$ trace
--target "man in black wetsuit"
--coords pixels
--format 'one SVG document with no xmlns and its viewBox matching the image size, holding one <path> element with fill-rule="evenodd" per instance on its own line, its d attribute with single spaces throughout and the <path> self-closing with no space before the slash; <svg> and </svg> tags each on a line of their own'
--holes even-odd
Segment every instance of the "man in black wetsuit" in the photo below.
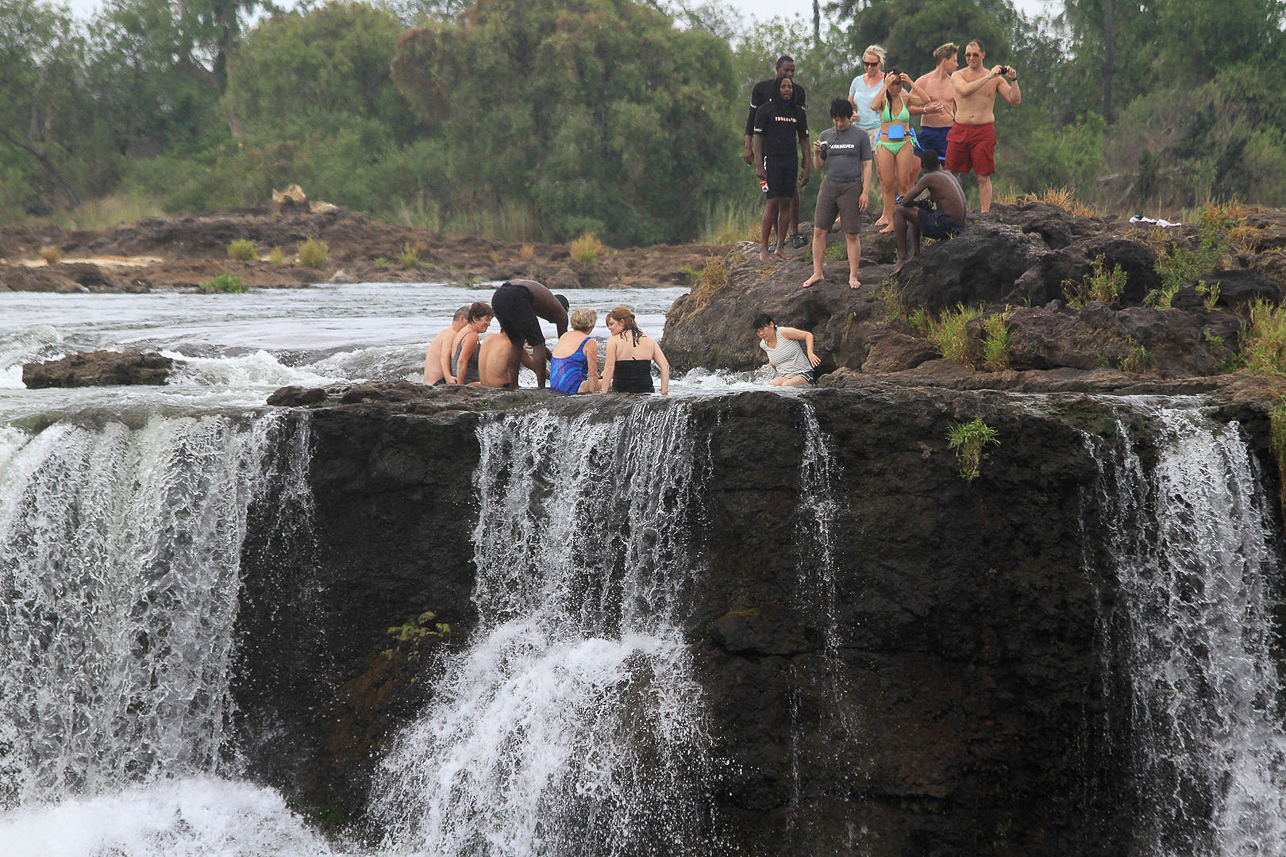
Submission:
<svg viewBox="0 0 1286 857">
<path fill-rule="evenodd" d="M 743 158 L 747 164 L 752 164 L 753 151 L 754 120 L 757 109 L 772 98 L 774 79 L 759 81 L 752 89 L 749 114 L 745 125 Z M 782 55 L 776 62 L 776 73 L 778 77 L 784 76 L 792 79 L 793 93 L 792 99 L 801 112 L 806 110 L 806 94 L 803 86 L 793 81 L 797 63 L 788 55 Z M 800 204 L 799 187 L 797 186 L 790 203 L 789 222 L 792 246 L 797 249 L 805 245 L 806 241 L 799 233 L 799 214 Z M 777 241 L 782 242 L 782 237 L 779 233 Z"/>
<path fill-rule="evenodd" d="M 535 364 L 538 386 L 544 388 L 546 381 L 549 356 L 538 318 L 542 318 L 555 324 L 560 338 L 568 329 L 567 300 L 564 296 L 551 293 L 545 286 L 533 280 L 515 279 L 504 283 L 494 292 L 491 303 L 496 320 L 511 343 L 508 365 L 508 386 L 517 388 L 523 348 L 530 344 Z"/>
<path fill-rule="evenodd" d="M 783 75 L 774 80 L 772 98 L 757 109 L 753 131 L 753 156 L 756 173 L 767 185 L 766 204 L 761 227 L 761 261 L 770 261 L 768 238 L 775 225 L 779 239 L 774 254 L 779 258 L 785 258 L 784 241 L 792 198 L 796 196 L 798 187 L 806 185 L 810 176 L 809 137 L 805 112 L 794 103 L 794 88 L 791 79 Z M 798 157 L 795 151 L 796 138 L 799 146 Z M 803 168 L 799 172 L 799 161 L 802 156 Z"/>
</svg>

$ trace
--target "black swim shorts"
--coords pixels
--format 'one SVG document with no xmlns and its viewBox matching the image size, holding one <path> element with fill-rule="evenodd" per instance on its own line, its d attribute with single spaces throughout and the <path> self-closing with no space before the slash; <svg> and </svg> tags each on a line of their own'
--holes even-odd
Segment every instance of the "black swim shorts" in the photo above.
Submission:
<svg viewBox="0 0 1286 857">
<path fill-rule="evenodd" d="M 491 303 L 494 314 L 502 330 L 513 344 L 521 345 L 542 345 L 546 342 L 534 309 L 534 299 L 530 291 L 523 286 L 505 282 L 494 292 Z"/>
</svg>

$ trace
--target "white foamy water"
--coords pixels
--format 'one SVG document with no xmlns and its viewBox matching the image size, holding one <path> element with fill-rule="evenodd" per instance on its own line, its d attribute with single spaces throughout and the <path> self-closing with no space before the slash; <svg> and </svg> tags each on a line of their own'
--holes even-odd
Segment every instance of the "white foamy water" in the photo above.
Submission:
<svg viewBox="0 0 1286 857">
<path fill-rule="evenodd" d="M 1130 749 L 1138 802 L 1138 828 L 1132 853 L 1154 857 L 1247 857 L 1286 854 L 1286 729 L 1283 725 L 1283 685 L 1274 662 L 1272 610 L 1280 593 L 1281 568 L 1268 499 L 1263 495 L 1251 456 L 1235 422 L 1222 427 L 1205 420 L 1196 409 L 1159 409 L 1148 411 L 1158 435 L 1155 465 L 1145 466 L 1124 426 L 1119 426 L 1119 454 L 1108 463 L 1102 488 L 1108 543 L 1119 587 L 1115 611 L 1107 620 L 1108 642 L 1129 689 Z"/>
<path fill-rule="evenodd" d="M 694 455 L 684 405 L 638 402 L 608 421 L 543 412 L 498 416 L 481 425 L 482 455 L 476 478 L 481 504 L 475 539 L 478 574 L 475 595 L 482 624 L 468 650 L 448 662 L 435 702 L 400 736 L 377 778 L 374 812 L 388 830 L 386 847 L 433 855 L 576 855 L 711 854 L 706 821 L 709 801 L 701 789 L 707 745 L 699 687 L 692 676 L 691 659 L 674 622 L 694 563 L 687 546 Z"/>
</svg>

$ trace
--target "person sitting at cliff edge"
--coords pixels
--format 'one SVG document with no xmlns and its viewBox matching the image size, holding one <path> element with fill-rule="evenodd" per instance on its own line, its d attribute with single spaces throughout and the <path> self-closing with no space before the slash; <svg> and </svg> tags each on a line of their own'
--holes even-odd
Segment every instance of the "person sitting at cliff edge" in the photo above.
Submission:
<svg viewBox="0 0 1286 857">
<path fill-rule="evenodd" d="M 456 380 L 451 365 L 451 350 L 456 335 L 466 324 L 470 307 L 466 305 L 461 307 L 456 311 L 451 325 L 439 332 L 432 342 L 426 355 L 424 382 L 429 385 L 436 386 L 447 384 L 455 384 Z"/>
<path fill-rule="evenodd" d="M 769 382 L 775 386 L 789 386 L 814 384 L 818 376 L 816 368 L 822 360 L 814 353 L 814 338 L 810 332 L 790 327 L 777 327 L 772 317 L 762 312 L 752 322 L 754 330 L 761 340 L 761 346 L 768 354 L 768 364 L 778 374 Z"/>
<path fill-rule="evenodd" d="M 890 276 L 896 276 L 913 257 L 919 254 L 921 236 L 936 240 L 949 239 L 965 228 L 966 204 L 964 193 L 956 177 L 939 167 L 939 154 L 930 147 L 921 156 L 922 173 L 918 181 L 896 203 L 893 222 L 899 260 Z M 916 200 L 927 189 L 930 200 Z"/>
</svg>

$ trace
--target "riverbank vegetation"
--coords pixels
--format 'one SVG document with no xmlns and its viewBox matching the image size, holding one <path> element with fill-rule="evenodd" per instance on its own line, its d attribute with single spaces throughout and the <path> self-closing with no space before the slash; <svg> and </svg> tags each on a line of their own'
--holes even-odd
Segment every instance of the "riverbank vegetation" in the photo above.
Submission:
<svg viewBox="0 0 1286 857">
<path fill-rule="evenodd" d="M 943 41 L 985 40 L 988 63 L 1012 64 L 1020 73 L 1023 101 L 1019 107 L 998 104 L 998 201 L 1063 187 L 1077 205 L 1104 212 L 1181 216 L 1211 202 L 1281 205 L 1286 196 L 1286 111 L 1276 96 L 1286 83 L 1283 0 L 1144 0 L 1135 4 L 1069 0 L 1048 18 L 1025 17 L 1007 0 L 834 0 L 820 4 L 815 20 L 744 21 L 722 0 L 699 5 L 625 0 L 385 0 L 278 11 L 259 0 L 108 0 L 89 21 L 45 0 L 0 0 L 0 220 L 45 219 L 70 227 L 101 228 L 147 215 L 263 204 L 274 189 L 298 182 L 313 197 L 447 235 L 482 234 L 515 241 L 565 241 L 591 234 L 612 245 L 748 239 L 763 203 L 741 152 L 747 93 L 783 52 L 795 56 L 816 133 L 825 125 L 828 100 L 846 93 L 862 47 L 881 42 L 895 65 L 918 75 L 931 70 L 930 51 Z M 803 199 L 809 213 L 817 181 Z"/>
</svg>

